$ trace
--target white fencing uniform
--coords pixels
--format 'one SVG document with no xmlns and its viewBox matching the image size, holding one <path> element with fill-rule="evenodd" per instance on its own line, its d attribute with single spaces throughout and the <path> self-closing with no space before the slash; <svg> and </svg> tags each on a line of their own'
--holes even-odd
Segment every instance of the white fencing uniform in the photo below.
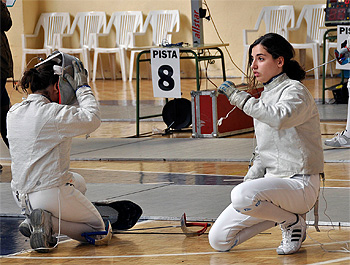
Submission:
<svg viewBox="0 0 350 265">
<path fill-rule="evenodd" d="M 233 189 L 231 195 L 231 203 L 222 213 L 214 224 L 209 233 L 209 241 L 212 247 L 220 251 L 226 251 L 265 230 L 292 217 L 296 214 L 302 214 L 308 212 L 313 206 L 318 198 L 320 183 L 319 174 L 323 172 L 323 152 L 318 111 L 314 99 L 307 89 L 299 82 L 288 78 L 286 74 L 281 74 L 264 86 L 264 90 L 259 99 L 251 98 L 244 104 L 243 111 L 254 118 L 254 124 L 257 141 L 254 164 L 249 170 L 245 177 L 244 182 Z"/>
<path fill-rule="evenodd" d="M 70 163 L 70 153 L 72 137 L 90 133 L 97 129 L 100 124 L 100 114 L 98 104 L 90 88 L 83 86 L 76 91 L 79 107 L 64 105 L 53 103 L 43 95 L 37 94 L 30 94 L 27 99 L 13 106 L 10 110 L 7 117 L 8 135 L 10 146 L 12 178 L 11 185 L 16 200 L 20 207 L 25 206 L 25 199 L 29 199 L 29 204 L 32 209 L 41 208 L 52 213 L 52 220 L 54 232 L 59 232 L 58 218 L 62 219 L 60 225 L 61 233 L 75 239 L 85 241 L 81 236 L 82 232 L 105 231 L 105 227 L 101 216 L 92 204 L 84 195 L 86 188 L 85 181 L 80 175 L 68 171 Z"/>
</svg>

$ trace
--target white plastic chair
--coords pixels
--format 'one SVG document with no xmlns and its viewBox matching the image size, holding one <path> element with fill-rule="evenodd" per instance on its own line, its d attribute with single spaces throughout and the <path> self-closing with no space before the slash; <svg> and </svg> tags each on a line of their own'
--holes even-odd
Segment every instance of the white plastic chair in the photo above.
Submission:
<svg viewBox="0 0 350 265">
<path fill-rule="evenodd" d="M 69 54 L 82 54 L 82 59 L 84 66 L 90 75 L 90 64 L 89 53 L 92 48 L 98 46 L 98 39 L 96 38 L 92 38 L 90 34 L 97 33 L 101 33 L 106 31 L 106 16 L 105 12 L 92 11 L 88 12 L 78 12 L 75 17 L 70 30 L 69 34 L 64 34 L 63 37 L 71 37 L 74 33 L 78 26 L 79 32 L 79 47 L 75 48 L 71 48 L 63 47 L 61 43 L 59 50 L 62 52 Z M 97 43 L 93 43 L 95 40 Z"/>
<path fill-rule="evenodd" d="M 148 27 L 150 25 L 152 29 L 152 46 L 158 46 L 164 41 L 171 43 L 172 34 L 176 25 L 175 32 L 179 32 L 180 26 L 180 15 L 178 10 L 154 10 L 149 12 L 146 19 L 141 31 L 131 34 L 129 43 L 128 48 L 135 48 L 135 37 L 145 35 Z M 133 67 L 135 58 L 135 54 L 143 50 L 135 50 L 131 50 L 130 58 L 129 77 L 129 81 L 132 81 L 133 73 Z"/>
<path fill-rule="evenodd" d="M 269 6 L 263 7 L 260 13 L 256 23 L 254 29 L 243 29 L 243 49 L 244 47 L 243 56 L 243 66 L 242 70 L 246 72 L 247 60 L 247 55 L 249 47 L 251 43 L 248 42 L 248 33 L 258 32 L 260 27 L 261 23 L 264 22 L 266 28 L 265 33 L 276 33 L 281 35 L 288 40 L 288 30 L 287 28 L 290 23 L 290 27 L 294 27 L 295 20 L 294 9 L 293 5 L 283 5 L 281 6 Z M 242 80 L 245 78 L 242 76 Z"/>
<path fill-rule="evenodd" d="M 96 77 L 96 72 L 97 68 L 98 58 L 101 53 L 106 53 L 111 55 L 119 53 L 120 61 L 122 76 L 122 80 L 126 82 L 126 50 L 129 38 L 128 33 L 134 33 L 141 30 L 143 20 L 142 11 L 123 11 L 119 12 L 114 12 L 111 17 L 108 24 L 105 34 L 96 34 L 96 39 L 100 36 L 105 36 L 109 35 L 112 27 L 114 25 L 116 32 L 115 47 L 111 48 L 105 48 L 98 46 L 94 47 L 93 74 L 92 80 L 95 81 Z M 113 79 L 115 79 L 115 57 L 113 56 L 110 59 L 110 63 Z M 102 66 L 102 61 L 100 56 L 100 61 Z M 111 59 L 114 61 L 111 63 Z M 102 72 L 102 77 L 103 75 L 103 69 Z M 97 41 L 94 42 L 98 43 Z"/>
<path fill-rule="evenodd" d="M 323 35 L 326 30 L 319 27 L 325 27 L 325 12 L 324 10 L 326 6 L 325 4 L 320 4 L 316 5 L 305 5 L 302 10 L 300 14 L 297 22 L 295 27 L 288 29 L 293 31 L 299 29 L 303 20 L 305 19 L 307 28 L 306 31 L 306 43 L 290 43 L 296 49 L 301 49 L 299 50 L 311 49 L 313 57 L 313 66 L 316 67 L 319 65 L 320 52 L 320 48 L 323 42 Z M 314 73 L 315 79 L 319 79 L 320 74 L 319 73 L 319 68 L 315 68 Z M 306 60 L 302 57 L 302 61 Z"/>
<path fill-rule="evenodd" d="M 44 54 L 47 56 L 51 54 L 54 49 L 58 48 L 60 42 L 59 37 L 60 39 L 61 34 L 69 32 L 70 26 L 70 17 L 69 13 L 65 12 L 61 13 L 53 12 L 55 13 L 43 13 L 41 14 L 37 23 L 33 34 L 21 34 L 22 42 L 22 73 L 26 67 L 26 54 Z M 44 36 L 44 42 L 42 48 L 31 48 L 27 47 L 27 38 L 37 38 L 39 34 L 41 28 L 43 28 Z"/>
</svg>

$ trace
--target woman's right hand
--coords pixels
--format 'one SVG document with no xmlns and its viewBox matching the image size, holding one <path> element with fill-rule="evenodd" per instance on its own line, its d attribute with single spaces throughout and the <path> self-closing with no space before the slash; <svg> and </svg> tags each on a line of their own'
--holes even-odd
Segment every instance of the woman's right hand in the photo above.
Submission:
<svg viewBox="0 0 350 265">
<path fill-rule="evenodd" d="M 80 87 L 85 86 L 89 86 L 88 81 L 88 75 L 87 71 L 83 66 L 83 64 L 79 61 L 74 61 L 72 62 L 74 73 L 74 78 L 72 77 L 68 74 L 65 75 L 65 77 L 75 91 L 77 91 Z"/>
</svg>

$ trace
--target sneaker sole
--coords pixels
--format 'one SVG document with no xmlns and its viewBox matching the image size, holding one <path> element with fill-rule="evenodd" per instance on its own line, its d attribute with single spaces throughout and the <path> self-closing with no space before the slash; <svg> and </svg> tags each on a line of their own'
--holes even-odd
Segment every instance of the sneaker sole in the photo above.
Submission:
<svg viewBox="0 0 350 265">
<path fill-rule="evenodd" d="M 49 246 L 46 234 L 45 233 L 43 226 L 44 226 L 45 216 L 44 211 L 40 209 L 35 209 L 31 214 L 30 216 L 30 220 L 34 230 L 30 237 L 30 244 L 32 248 L 38 252 L 45 253 L 49 252 Z"/>
<path fill-rule="evenodd" d="M 345 145 L 341 144 L 329 144 L 323 143 L 327 146 L 337 148 L 346 147 L 350 147 L 350 144 L 343 144 Z"/>
<path fill-rule="evenodd" d="M 48 253 L 49 251 L 49 246 L 47 243 L 47 239 L 46 235 L 42 232 L 39 232 L 35 233 L 35 232 L 31 235 L 30 240 L 30 244 L 33 249 L 38 252 L 43 253 Z"/>
</svg>

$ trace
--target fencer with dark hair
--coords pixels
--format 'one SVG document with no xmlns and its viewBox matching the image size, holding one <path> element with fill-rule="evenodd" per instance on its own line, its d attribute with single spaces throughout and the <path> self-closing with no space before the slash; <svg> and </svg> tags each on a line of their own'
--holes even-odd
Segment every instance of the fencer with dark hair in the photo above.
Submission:
<svg viewBox="0 0 350 265">
<path fill-rule="evenodd" d="M 84 178 L 80 175 L 69 171 L 71 142 L 73 137 L 90 133 L 96 130 L 100 125 L 100 112 L 98 104 L 88 84 L 87 72 L 80 61 L 75 57 L 56 52 L 45 60 L 29 70 L 25 71 L 18 87 L 29 94 L 23 101 L 12 106 L 8 114 L 7 124 L 10 147 L 12 177 L 11 186 L 16 202 L 26 216 L 26 220 L 20 224 L 19 229 L 22 234 L 30 238 L 30 246 L 39 252 L 47 252 L 51 247 L 56 245 L 56 234 L 63 234 L 82 242 L 88 242 L 82 233 L 104 231 L 109 233 L 105 236 L 96 236 L 96 244 L 108 243 L 112 235 L 109 224 L 106 226 L 100 214 L 91 202 L 85 197 L 86 185 Z M 77 106 L 69 103 L 77 101 Z"/>
<path fill-rule="evenodd" d="M 300 82 L 305 76 L 305 72 L 294 59 L 294 49 L 287 40 L 278 34 L 268 33 L 255 41 L 249 48 L 249 84 L 253 87 L 259 82 L 263 84 L 264 89 L 259 98 L 252 97 L 248 92 L 238 90 L 232 82 L 226 81 L 218 88 L 219 92 L 225 94 L 232 105 L 235 105 L 253 118 L 256 137 L 256 144 L 254 161 L 244 178 L 244 182 L 234 187 L 231 193 L 231 203 L 220 215 L 209 232 L 209 242 L 214 249 L 221 251 L 227 251 L 260 233 L 278 224 L 282 231 L 282 240 L 277 249 L 277 253 L 282 255 L 295 253 L 299 250 L 306 235 L 306 222 L 303 215 L 313 207 L 318 198 L 320 185 L 320 176 L 323 171 L 323 151 L 321 137 L 319 114 L 314 99 L 306 87 Z"/>
</svg>

